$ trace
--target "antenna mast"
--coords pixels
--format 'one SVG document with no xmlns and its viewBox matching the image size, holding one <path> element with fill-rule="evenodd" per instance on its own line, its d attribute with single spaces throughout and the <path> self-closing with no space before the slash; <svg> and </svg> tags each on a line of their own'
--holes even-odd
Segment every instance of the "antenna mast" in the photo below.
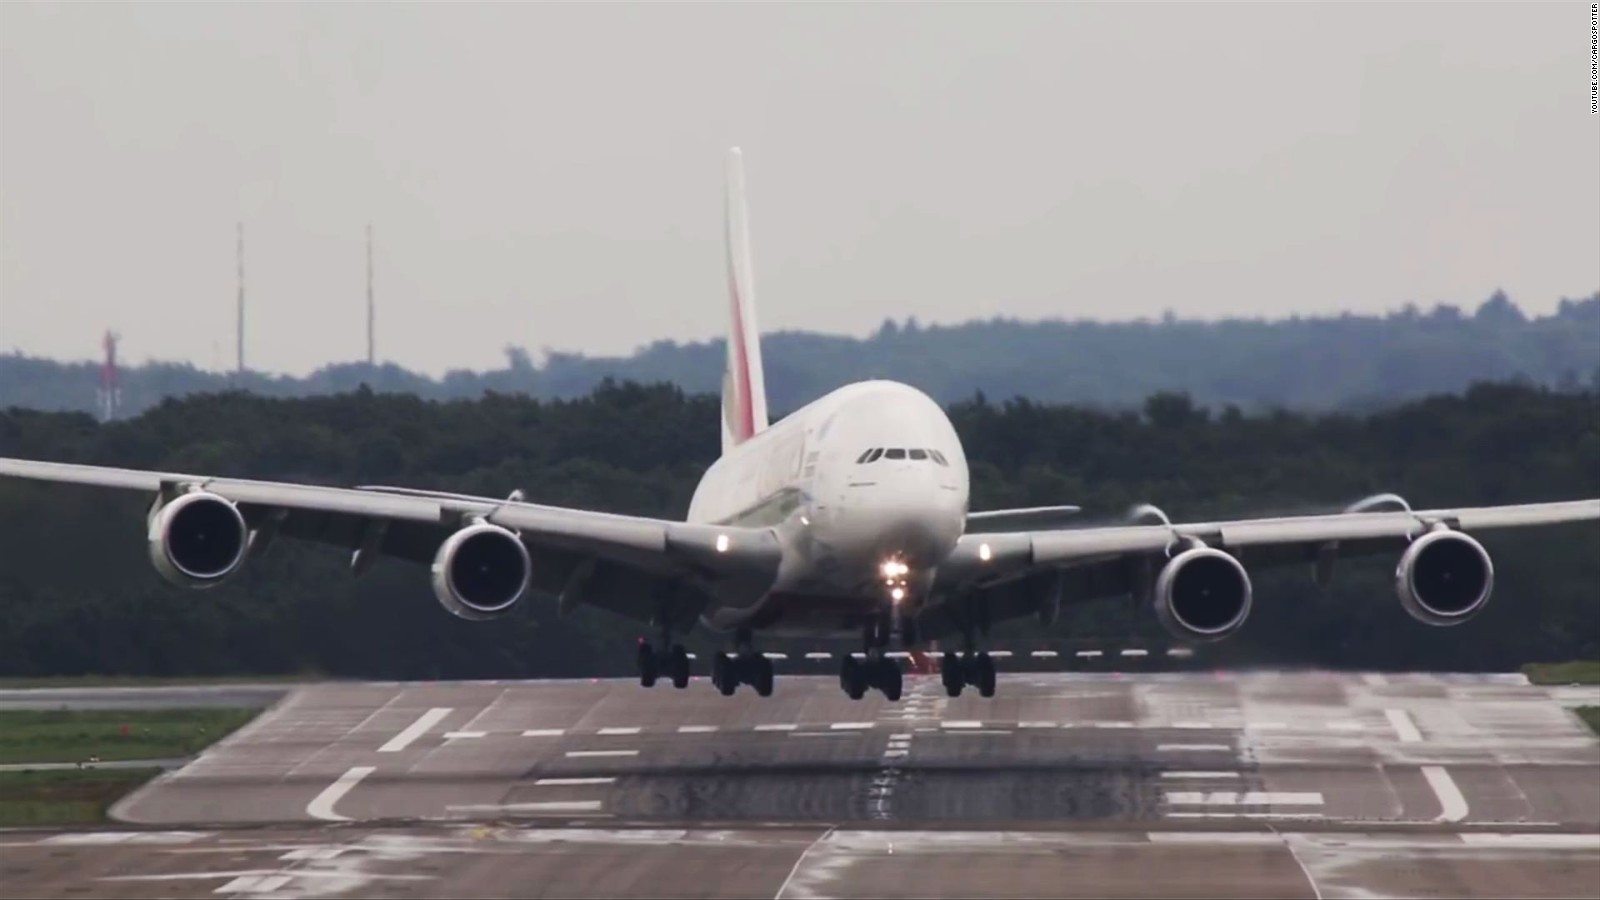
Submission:
<svg viewBox="0 0 1600 900">
<path fill-rule="evenodd" d="M 369 222 L 366 228 L 367 299 L 367 363 L 370 369 L 375 365 L 375 307 L 373 277 L 373 246 L 372 227 Z"/>
<path fill-rule="evenodd" d="M 244 247 L 243 226 L 242 221 L 237 224 L 237 307 L 236 315 L 237 325 L 237 373 L 241 375 L 245 372 L 245 293 L 244 270 Z"/>
</svg>

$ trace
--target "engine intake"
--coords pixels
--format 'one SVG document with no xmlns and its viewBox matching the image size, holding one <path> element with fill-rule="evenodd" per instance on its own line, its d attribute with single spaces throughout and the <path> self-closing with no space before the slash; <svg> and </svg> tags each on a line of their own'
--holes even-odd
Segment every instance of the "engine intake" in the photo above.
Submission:
<svg viewBox="0 0 1600 900">
<path fill-rule="evenodd" d="M 1405 611 L 1415 619 L 1431 626 L 1449 626 L 1461 624 L 1476 615 L 1487 604 L 1493 588 L 1493 567 L 1489 555 L 1474 538 L 1441 526 L 1411 542 L 1399 561 L 1395 575 L 1396 590 Z"/>
<path fill-rule="evenodd" d="M 445 609 L 460 618 L 477 621 L 495 618 L 508 612 L 524 597 L 531 578 L 531 559 L 526 547 L 516 535 L 500 526 L 480 522 L 457 531 L 442 543 L 432 565 L 432 583 L 435 594 Z"/>
<path fill-rule="evenodd" d="M 1168 632 L 1181 639 L 1213 641 L 1227 637 L 1242 627 L 1249 614 L 1252 601 L 1252 586 L 1246 571 L 1236 558 L 1219 550 L 1202 546 L 1181 552 L 1164 566 L 1155 583 L 1153 596 L 1157 617 Z"/>
<path fill-rule="evenodd" d="M 150 515 L 147 536 L 150 555 L 155 568 L 168 581 L 181 586 L 204 588 L 219 584 L 238 571 L 243 563 L 248 545 L 249 530 L 242 515 L 231 501 L 207 491 L 191 491 L 155 508 Z"/>
</svg>

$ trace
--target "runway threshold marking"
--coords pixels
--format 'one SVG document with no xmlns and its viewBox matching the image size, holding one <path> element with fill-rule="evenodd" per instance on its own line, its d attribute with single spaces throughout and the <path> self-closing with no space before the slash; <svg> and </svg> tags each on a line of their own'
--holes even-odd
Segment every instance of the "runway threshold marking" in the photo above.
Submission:
<svg viewBox="0 0 1600 900">
<path fill-rule="evenodd" d="M 1469 810 L 1466 800 L 1457 785 L 1444 767 L 1436 766 L 1424 766 L 1421 771 L 1433 791 L 1441 803 L 1441 812 L 1435 821 L 1450 822 L 1459 822 L 1466 818 Z"/>
<path fill-rule="evenodd" d="M 1397 734 L 1401 742 L 1422 742 L 1422 736 L 1408 713 L 1402 709 L 1385 709 L 1385 715 Z"/>
<path fill-rule="evenodd" d="M 348 817 L 338 814 L 335 810 L 335 804 L 341 799 L 363 779 L 375 771 L 375 767 L 367 766 L 357 766 L 348 770 L 308 803 L 306 809 L 307 814 L 314 818 L 326 821 L 351 821 Z"/>
<path fill-rule="evenodd" d="M 378 752 L 392 753 L 402 751 L 452 712 L 453 708 L 439 707 L 430 709 L 420 715 L 417 719 L 379 748 Z"/>
</svg>

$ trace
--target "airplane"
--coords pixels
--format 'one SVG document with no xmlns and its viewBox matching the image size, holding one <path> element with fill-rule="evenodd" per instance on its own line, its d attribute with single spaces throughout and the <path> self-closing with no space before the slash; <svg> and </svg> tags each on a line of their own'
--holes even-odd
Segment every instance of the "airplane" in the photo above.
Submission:
<svg viewBox="0 0 1600 900">
<path fill-rule="evenodd" d="M 177 585 L 203 589 L 224 582 L 281 537 L 344 547 L 358 576 L 382 555 L 429 565 L 433 593 L 447 611 L 467 620 L 494 620 L 533 598 L 564 615 L 586 604 L 647 624 L 659 637 L 638 641 L 638 680 L 648 688 L 664 677 L 681 690 L 690 682 L 690 659 L 679 638 L 701 625 L 731 648 L 711 658 L 711 682 L 725 696 L 748 684 L 763 698 L 774 691 L 773 663 L 755 649 L 758 636 L 859 637 L 863 653 L 842 655 L 838 683 L 852 700 L 874 689 L 891 702 L 900 698 L 903 674 L 890 643 L 918 652 L 942 637 L 960 642 L 961 652 L 945 651 L 938 669 L 949 697 L 973 686 L 983 698 L 996 694 L 996 666 L 981 645 L 995 623 L 1031 616 L 1048 625 L 1064 603 L 1131 594 L 1175 637 L 1192 643 L 1220 640 L 1240 630 L 1253 608 L 1248 568 L 1306 564 L 1326 584 L 1338 557 L 1397 553 L 1393 586 L 1406 613 L 1428 626 L 1458 626 L 1484 609 L 1494 584 L 1492 559 L 1469 531 L 1600 519 L 1600 499 L 1461 509 L 1414 510 L 1398 495 L 1376 495 L 1335 514 L 1184 523 L 1147 504 L 1129 524 L 1072 528 L 1073 505 L 970 511 L 968 463 L 958 434 L 938 403 L 913 386 L 888 380 L 853 382 L 769 423 L 755 305 L 742 155 L 736 147 L 727 155 L 725 240 L 729 325 L 721 411 L 722 454 L 705 472 L 681 521 L 563 508 L 528 501 L 519 490 L 504 499 L 380 485 L 341 488 L 0 458 L 0 476 L 142 491 L 153 496 L 146 523 L 149 556 L 158 573 Z"/>
</svg>

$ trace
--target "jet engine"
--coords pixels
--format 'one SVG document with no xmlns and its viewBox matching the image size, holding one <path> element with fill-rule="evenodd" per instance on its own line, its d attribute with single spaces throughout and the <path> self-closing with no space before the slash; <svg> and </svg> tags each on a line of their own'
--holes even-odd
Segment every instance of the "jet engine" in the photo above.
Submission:
<svg viewBox="0 0 1600 900">
<path fill-rule="evenodd" d="M 1252 586 L 1246 571 L 1236 558 L 1222 551 L 1201 545 L 1193 547 L 1178 554 L 1164 566 L 1155 582 L 1153 596 L 1157 617 L 1170 634 L 1183 640 L 1215 641 L 1229 636 L 1242 626 L 1249 614 L 1252 601 Z"/>
<path fill-rule="evenodd" d="M 509 612 L 525 595 L 531 576 L 531 560 L 527 548 L 515 534 L 500 526 L 479 522 L 457 531 L 443 542 L 436 553 L 431 570 L 432 585 L 437 598 L 448 611 L 461 618 L 476 621 L 491 619 Z"/>
<path fill-rule="evenodd" d="M 229 500 L 207 491 L 190 491 L 154 508 L 149 515 L 147 536 L 150 555 L 156 570 L 169 582 L 182 586 L 204 588 L 219 584 L 238 571 L 244 561 L 248 544 L 249 529 L 237 507 Z"/>
<path fill-rule="evenodd" d="M 1432 626 L 1449 626 L 1463 623 L 1478 613 L 1487 603 L 1493 588 L 1493 567 L 1488 553 L 1474 538 L 1441 525 L 1412 541 L 1400 559 L 1395 574 L 1396 591 L 1406 612 L 1416 620 Z"/>
</svg>

